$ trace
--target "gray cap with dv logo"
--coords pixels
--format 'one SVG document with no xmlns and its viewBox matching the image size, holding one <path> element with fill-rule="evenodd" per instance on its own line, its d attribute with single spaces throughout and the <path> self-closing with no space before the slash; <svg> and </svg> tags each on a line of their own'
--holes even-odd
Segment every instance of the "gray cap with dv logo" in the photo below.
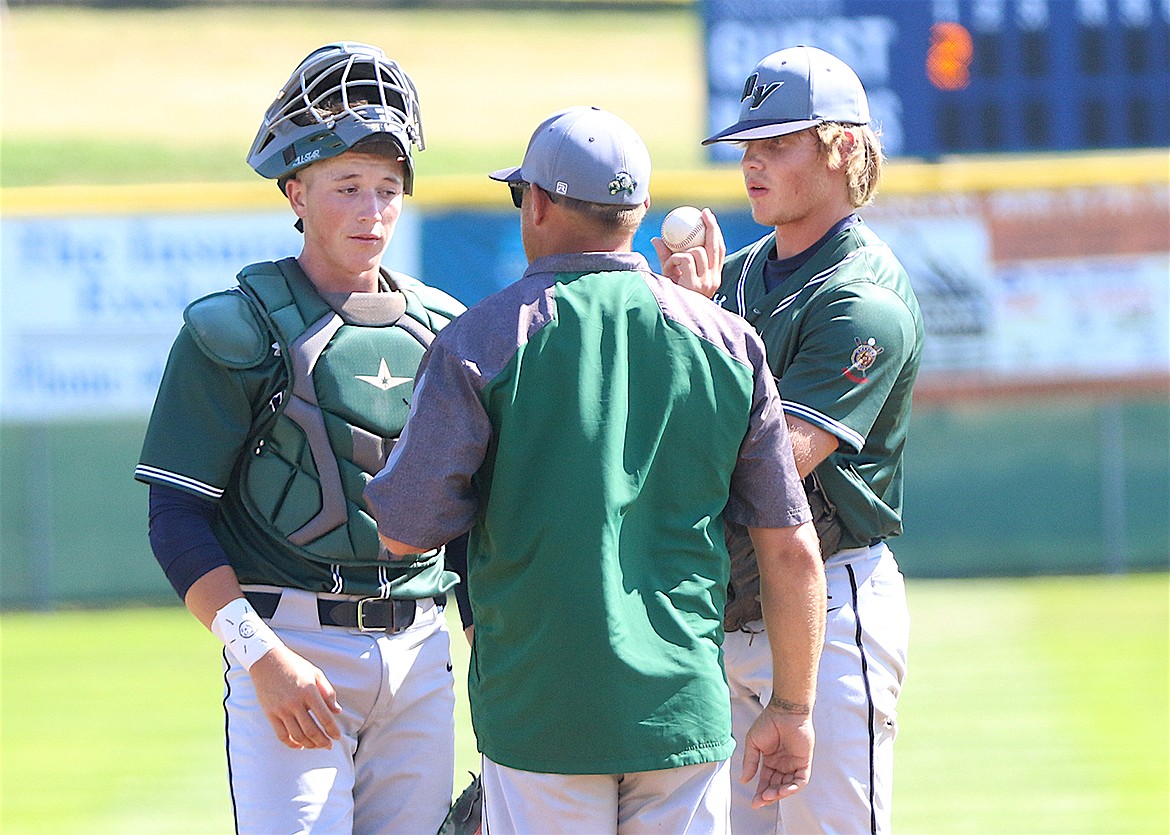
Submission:
<svg viewBox="0 0 1170 835">
<path fill-rule="evenodd" d="M 860 80 L 851 68 L 835 56 L 814 47 L 801 45 L 774 52 L 760 61 L 746 80 L 737 122 L 703 141 L 703 145 L 719 142 L 744 141 L 782 136 L 827 122 L 863 125 L 870 123 L 870 115 L 866 94 Z"/>
</svg>

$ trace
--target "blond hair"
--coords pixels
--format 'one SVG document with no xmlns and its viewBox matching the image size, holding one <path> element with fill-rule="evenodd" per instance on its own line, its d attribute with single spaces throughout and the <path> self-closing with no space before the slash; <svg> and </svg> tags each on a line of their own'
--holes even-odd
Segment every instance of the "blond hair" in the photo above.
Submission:
<svg viewBox="0 0 1170 835">
<path fill-rule="evenodd" d="M 855 208 L 860 208 L 872 202 L 878 189 L 885 160 L 877 132 L 868 126 L 847 125 L 839 123 L 824 123 L 815 128 L 816 135 L 830 165 L 842 165 L 846 173 L 850 203 Z M 847 156 L 843 156 L 843 150 L 848 147 Z M 852 142 L 846 141 L 849 136 L 853 137 Z"/>
</svg>

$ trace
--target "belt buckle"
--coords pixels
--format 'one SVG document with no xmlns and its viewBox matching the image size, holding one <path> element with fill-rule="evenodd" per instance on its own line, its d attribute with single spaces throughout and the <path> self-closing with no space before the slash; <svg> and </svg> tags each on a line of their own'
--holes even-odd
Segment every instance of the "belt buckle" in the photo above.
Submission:
<svg viewBox="0 0 1170 835">
<path fill-rule="evenodd" d="M 384 598 L 371 597 L 359 599 L 356 603 L 356 628 L 362 632 L 371 632 L 384 631 L 393 632 L 394 626 L 395 611 L 393 606 L 390 607 L 390 613 L 391 623 L 389 627 L 367 626 L 365 623 L 365 616 L 364 607 L 366 603 L 371 602 L 383 601 Z"/>
</svg>

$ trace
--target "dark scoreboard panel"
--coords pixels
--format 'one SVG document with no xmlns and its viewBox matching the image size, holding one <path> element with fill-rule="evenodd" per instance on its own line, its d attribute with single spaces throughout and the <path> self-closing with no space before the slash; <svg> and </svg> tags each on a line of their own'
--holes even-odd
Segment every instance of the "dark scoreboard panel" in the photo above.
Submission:
<svg viewBox="0 0 1170 835">
<path fill-rule="evenodd" d="M 1170 146 L 1170 0 L 703 0 L 711 132 L 734 122 L 743 81 L 759 58 L 782 47 L 804 43 L 827 49 L 854 67 L 868 90 L 874 117 L 880 124 L 889 154 L 928 157 L 942 154 L 1077 150 Z M 719 148 L 715 158 L 736 157 Z"/>
</svg>

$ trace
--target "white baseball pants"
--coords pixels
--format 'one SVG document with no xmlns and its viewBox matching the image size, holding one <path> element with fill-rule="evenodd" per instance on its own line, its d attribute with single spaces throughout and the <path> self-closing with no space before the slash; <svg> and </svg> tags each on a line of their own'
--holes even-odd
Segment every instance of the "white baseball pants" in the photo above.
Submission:
<svg viewBox="0 0 1170 835">
<path fill-rule="evenodd" d="M 258 701 L 249 673 L 232 659 L 225 672 L 226 731 L 229 775 L 238 833 L 311 833 L 315 835 L 437 832 L 451 804 L 454 764 L 454 698 L 449 636 L 443 611 L 430 600 L 421 601 L 413 625 L 395 635 L 319 625 L 314 594 L 286 588 L 269 625 L 291 649 L 321 668 L 335 689 L 343 712 L 335 717 L 343 736 L 331 749 L 292 750 L 278 741 Z"/>
<path fill-rule="evenodd" d="M 727 835 L 730 831 L 730 774 L 728 761 L 614 775 L 568 775 L 531 772 L 504 767 L 483 756 L 483 835 L 576 835 L 637 835 L 641 833 L 661 833 L 665 835 Z"/>
<path fill-rule="evenodd" d="M 851 835 L 890 833 L 894 742 L 897 732 L 896 707 L 906 673 L 909 623 L 904 581 L 891 551 L 883 542 L 875 546 L 838 552 L 825 562 L 828 598 L 825 642 L 819 669 L 814 717 L 815 744 L 811 781 L 801 792 L 778 803 L 753 811 L 750 802 L 755 786 L 732 781 L 732 827 L 735 835 L 805 835 L 812 832 Z M 760 620 L 740 631 L 725 633 L 724 658 L 732 699 L 732 718 L 737 747 L 733 760 L 738 777 L 744 735 L 771 696 L 772 672 L 770 647 Z"/>
</svg>

